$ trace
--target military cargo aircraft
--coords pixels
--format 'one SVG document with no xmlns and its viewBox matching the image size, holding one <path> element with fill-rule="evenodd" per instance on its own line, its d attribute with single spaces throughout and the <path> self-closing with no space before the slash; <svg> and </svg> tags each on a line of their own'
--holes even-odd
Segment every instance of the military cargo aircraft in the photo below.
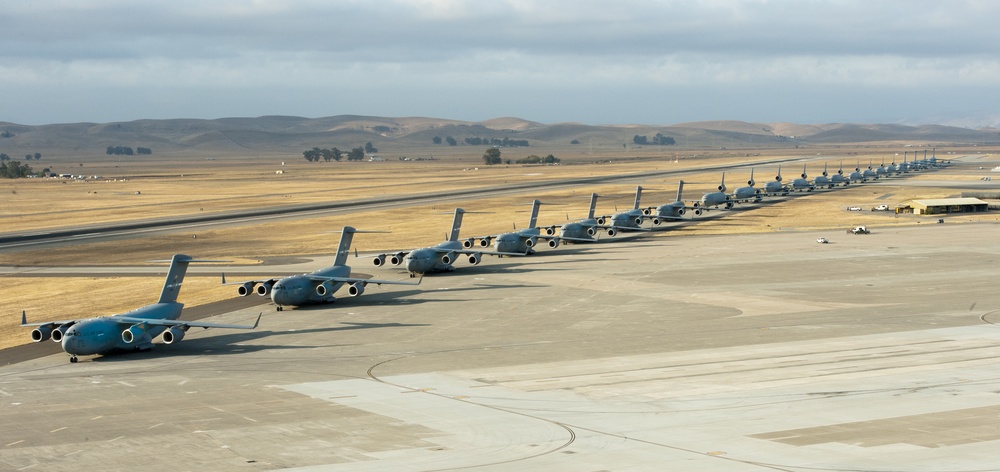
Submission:
<svg viewBox="0 0 1000 472">
<path fill-rule="evenodd" d="M 595 217 L 596 204 L 598 197 L 598 193 L 592 193 L 587 218 L 580 220 L 563 224 L 559 228 L 559 236 L 561 241 L 568 242 L 593 242 L 597 241 L 598 229 L 607 229 L 609 235 L 614 236 L 617 232 L 612 228 L 607 228 L 603 225 L 600 225 Z M 555 235 L 555 230 L 554 225 L 545 229 L 546 235 Z"/>
<path fill-rule="evenodd" d="M 732 200 L 732 196 L 726 193 L 727 188 L 724 182 L 725 174 L 723 171 L 720 186 L 717 186 L 717 191 L 704 194 L 700 200 L 693 203 L 694 207 L 703 209 L 716 208 L 722 206 L 726 209 L 730 209 L 734 206 L 734 202 Z"/>
<path fill-rule="evenodd" d="M 420 282 L 382 280 L 351 277 L 351 268 L 346 265 L 354 233 L 365 232 L 346 225 L 342 230 L 342 234 L 333 265 L 308 274 L 297 275 L 280 278 L 273 278 L 227 283 L 223 274 L 222 283 L 226 285 L 238 285 L 237 292 L 239 296 L 246 296 L 253 292 L 262 297 L 269 295 L 276 306 L 277 311 L 282 311 L 284 306 L 302 306 L 310 304 L 331 303 L 337 299 L 332 295 L 343 285 L 348 285 L 348 295 L 354 297 L 363 294 L 368 284 L 379 284 L 416 285 Z"/>
<path fill-rule="evenodd" d="M 799 178 L 793 179 L 794 180 L 790 183 L 792 190 L 801 191 L 813 191 L 815 187 L 812 183 L 809 182 L 808 177 L 806 170 L 806 163 L 803 166 L 803 171 Z"/>
<path fill-rule="evenodd" d="M 540 228 L 536 227 L 537 218 L 540 206 L 542 202 L 536 199 L 532 203 L 528 226 L 523 229 L 497 235 L 470 238 L 474 241 L 478 239 L 480 247 L 488 247 L 492 244 L 495 250 L 499 252 L 514 252 L 524 254 L 533 254 L 539 240 L 546 240 L 549 247 L 554 249 L 560 245 L 560 238 L 548 233 L 543 235 Z M 466 243 L 465 247 L 472 247 Z"/>
<path fill-rule="evenodd" d="M 637 185 L 633 208 L 622 212 L 619 212 L 609 216 L 602 216 L 597 218 L 597 224 L 607 227 L 609 235 L 613 236 L 619 231 L 647 231 L 648 229 L 641 226 L 645 216 L 640 206 L 641 196 L 643 188 Z"/>
<path fill-rule="evenodd" d="M 653 225 L 659 225 L 665 220 L 678 220 L 682 218 L 688 208 L 682 200 L 682 192 L 684 183 L 682 179 L 678 184 L 677 199 L 673 202 L 661 205 L 657 207 L 648 207 L 643 210 L 644 215 L 651 221 Z M 692 212 L 696 215 L 702 215 L 702 208 L 694 208 Z"/>
<path fill-rule="evenodd" d="M 738 203 L 760 202 L 762 198 L 761 190 L 754 188 L 755 182 L 753 178 L 753 169 L 751 169 L 750 179 L 747 182 L 747 186 L 743 187 L 737 188 L 732 195 L 733 200 Z"/>
<path fill-rule="evenodd" d="M 447 240 L 434 246 L 388 254 L 380 254 L 375 256 L 373 262 L 374 266 L 382 266 L 387 262 L 393 265 L 404 264 L 411 277 L 436 272 L 453 271 L 455 267 L 451 264 L 461 255 L 467 255 L 469 263 L 477 265 L 481 262 L 483 254 L 497 256 L 503 255 L 520 256 L 526 255 L 522 253 L 472 250 L 466 248 L 474 246 L 474 242 L 470 240 L 460 241 L 459 237 L 463 216 L 465 212 L 462 208 L 456 208 L 454 215 L 452 228 Z"/>
<path fill-rule="evenodd" d="M 774 180 L 766 183 L 765 182 L 764 193 L 769 196 L 782 195 L 788 195 L 789 191 L 787 186 L 782 183 L 783 179 L 780 170 L 780 166 L 779 164 L 777 173 Z"/>
<path fill-rule="evenodd" d="M 196 260 L 186 255 L 178 254 L 173 256 L 158 302 L 121 314 L 101 317 L 28 323 L 23 311 L 21 326 L 34 328 L 31 333 L 32 342 L 42 342 L 49 339 L 61 343 L 62 349 L 70 356 L 70 362 L 76 363 L 81 355 L 105 354 L 115 351 L 148 350 L 153 348 L 152 340 L 159 335 L 164 344 L 172 344 L 181 341 L 189 328 L 194 327 L 206 328 L 254 329 L 258 326 L 261 314 L 252 326 L 188 321 L 179 320 L 184 305 L 176 300 L 190 262 L 213 262 Z"/>
</svg>

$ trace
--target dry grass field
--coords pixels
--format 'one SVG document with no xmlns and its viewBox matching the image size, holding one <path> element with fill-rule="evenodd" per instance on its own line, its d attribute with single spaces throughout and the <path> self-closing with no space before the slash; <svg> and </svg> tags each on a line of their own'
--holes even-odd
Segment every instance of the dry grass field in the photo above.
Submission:
<svg viewBox="0 0 1000 472">
<path fill-rule="evenodd" d="M 836 168 L 840 160 L 879 163 L 888 154 L 854 150 L 831 150 L 673 152 L 626 158 L 611 152 L 596 155 L 577 152 L 558 166 L 483 166 L 476 156 L 453 156 L 417 162 L 314 163 L 286 161 L 283 175 L 278 157 L 266 160 L 234 158 L 178 160 L 159 164 L 95 160 L 84 167 L 89 174 L 105 177 L 86 181 L 46 179 L 0 180 L 0 189 L 5 203 L 0 210 L 4 233 L 212 213 L 266 207 L 500 186 L 506 183 L 545 182 L 666 170 L 690 170 L 710 165 L 742 166 L 765 159 L 811 156 L 810 175 L 820 174 L 823 161 Z M 642 201 L 651 205 L 674 201 L 677 178 L 650 177 L 633 183 L 532 192 L 517 195 L 350 214 L 297 219 L 38 250 L 0 253 L 0 266 L 139 265 L 178 253 L 251 265 L 286 256 L 332 254 L 339 235 L 330 233 L 345 225 L 389 232 L 357 235 L 353 246 L 363 252 L 421 247 L 441 242 L 456 205 L 476 213 L 466 214 L 463 236 L 495 234 L 525 225 L 531 198 L 543 200 L 539 224 L 549 225 L 585 217 L 590 192 L 600 193 L 599 214 L 630 207 L 636 183 L 648 188 Z M 728 212 L 725 218 L 712 219 L 649 235 L 653 237 L 826 229 L 839 238 L 847 227 L 864 224 L 878 231 L 896 225 L 932 224 L 933 219 L 882 212 L 846 212 L 846 207 L 856 205 L 867 208 L 883 202 L 893 205 L 915 198 L 939 198 L 960 193 L 946 188 L 911 185 L 942 178 L 933 171 L 875 185 L 863 185 L 754 205 L 754 210 Z M 27 330 L 17 326 L 22 308 L 35 320 L 112 314 L 154 301 L 163 280 L 159 277 L 4 277 L 0 299 L 0 348 L 26 343 Z M 219 286 L 218 279 L 192 276 L 186 282 L 180 300 L 193 306 L 232 297 L 232 288 Z M 685 199 L 695 200 L 718 185 L 719 172 L 695 172 L 685 176 Z M 726 174 L 729 191 L 743 185 L 750 171 L 741 169 Z M 775 164 L 755 168 L 758 186 L 774 177 Z M 948 217 L 948 222 L 997 220 L 996 214 Z M 979 180 L 982 171 L 949 174 L 948 179 L 957 182 Z M 801 172 L 801 164 L 782 167 L 786 183 Z M 364 260 L 352 264 L 358 271 L 379 273 Z"/>
</svg>

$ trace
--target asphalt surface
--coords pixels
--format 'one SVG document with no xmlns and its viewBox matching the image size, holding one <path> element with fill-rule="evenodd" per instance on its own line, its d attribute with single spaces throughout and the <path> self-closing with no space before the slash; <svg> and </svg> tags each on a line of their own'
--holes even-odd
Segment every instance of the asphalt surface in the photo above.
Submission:
<svg viewBox="0 0 1000 472">
<path fill-rule="evenodd" d="M 88 357 L 72 365 L 62 353 L 0 367 L 0 470 L 322 470 L 589 470 L 976 471 L 996 469 L 1000 380 L 995 367 L 1000 339 L 1000 264 L 1000 224 L 929 224 L 856 235 L 793 231 L 741 236 L 647 237 L 587 246 L 565 246 L 526 258 L 504 258 L 426 278 L 420 288 L 386 288 L 334 305 L 265 313 L 256 331 L 197 330 L 180 343 L 143 353 Z M 247 322 L 261 310 L 253 305 L 211 318 L 217 323 Z"/>
</svg>

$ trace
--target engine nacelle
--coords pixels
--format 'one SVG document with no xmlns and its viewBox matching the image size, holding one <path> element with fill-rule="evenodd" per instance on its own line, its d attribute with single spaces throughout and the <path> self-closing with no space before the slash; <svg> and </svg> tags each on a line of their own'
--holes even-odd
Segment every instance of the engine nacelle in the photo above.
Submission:
<svg viewBox="0 0 1000 472">
<path fill-rule="evenodd" d="M 31 331 L 31 338 L 33 342 L 40 342 L 49 340 L 52 332 L 52 325 L 43 325 L 37 327 Z"/>
<path fill-rule="evenodd" d="M 141 326 L 137 324 L 130 327 L 122 332 L 121 338 L 125 343 L 130 344 L 142 338 L 145 334 L 145 329 Z"/>
<path fill-rule="evenodd" d="M 545 228 L 545 234 L 550 236 L 555 234 L 555 228 L 554 226 L 550 226 L 550 227 Z"/>
<path fill-rule="evenodd" d="M 678 216 L 682 216 L 686 213 L 686 209 L 682 208 L 678 208 L 676 212 Z"/>
<path fill-rule="evenodd" d="M 389 261 L 392 265 L 396 266 L 400 265 L 403 261 L 405 256 L 401 253 L 399 253 L 392 255 L 389 259 Z"/>
<path fill-rule="evenodd" d="M 264 297 L 269 295 L 273 286 L 273 282 L 268 282 L 260 284 L 256 288 L 255 293 L 259 296 Z"/>
<path fill-rule="evenodd" d="M 490 246 L 492 242 L 492 238 L 488 237 L 487 237 L 480 239 L 479 243 L 480 247 L 488 247 Z"/>
<path fill-rule="evenodd" d="M 647 216 L 651 214 L 652 212 L 653 211 L 649 208 L 647 208 L 642 210 L 643 215 L 647 215 Z"/>
<path fill-rule="evenodd" d="M 474 238 L 470 238 L 463 241 L 463 247 L 467 248 L 471 248 L 475 246 L 475 240 Z"/>
<path fill-rule="evenodd" d="M 734 205 L 732 201 L 727 201 L 725 205 L 725 209 L 730 210 L 728 209 L 732 209 Z"/>
<path fill-rule="evenodd" d="M 328 280 L 321 283 L 316 287 L 315 291 L 317 295 L 321 297 L 325 297 L 333 293 L 333 282 Z"/>
<path fill-rule="evenodd" d="M 365 289 L 365 282 L 355 282 L 348 287 L 348 294 L 353 297 L 359 296 L 363 294 Z"/>
<path fill-rule="evenodd" d="M 703 212 L 703 210 L 699 208 L 696 208 L 694 211 L 694 215 L 697 216 L 701 216 Z"/>
<path fill-rule="evenodd" d="M 661 224 L 661 220 L 658 218 L 654 217 L 651 221 L 654 226 L 658 226 Z"/>
<path fill-rule="evenodd" d="M 172 344 L 180 341 L 183 339 L 186 332 L 186 327 L 178 326 L 173 326 L 168 329 L 162 333 L 161 337 L 163 344 Z"/>
<path fill-rule="evenodd" d="M 533 247 L 537 244 L 537 237 L 533 236 L 526 238 L 525 243 L 524 241 L 525 246 L 530 247 L 528 248 Z"/>
<path fill-rule="evenodd" d="M 66 331 L 72 326 L 72 322 L 68 324 L 64 324 L 52 330 L 50 335 L 52 340 L 57 343 L 61 343 Z"/>
<path fill-rule="evenodd" d="M 613 237 L 614 236 L 617 234 L 617 230 L 614 228 L 609 228 L 607 232 L 608 235 Z"/>
<path fill-rule="evenodd" d="M 606 222 L 606 220 L 604 216 L 597 218 L 596 221 L 599 225 L 604 225 Z"/>
<path fill-rule="evenodd" d="M 642 224 L 643 220 L 643 218 L 641 217 L 636 217 L 633 221 L 635 225 L 636 225 L 638 226 Z"/>
<path fill-rule="evenodd" d="M 588 227 L 587 230 L 587 234 L 590 236 L 595 236 L 597 233 L 597 231 L 595 227 Z"/>
<path fill-rule="evenodd" d="M 242 284 L 237 288 L 237 292 L 240 297 L 244 297 L 249 295 L 249 294 L 253 293 L 253 289 L 255 284 L 254 282 L 247 282 Z"/>
<path fill-rule="evenodd" d="M 442 256 L 442 257 L 441 261 L 445 264 L 451 264 L 455 259 L 455 253 L 453 252 L 449 252 Z"/>
<path fill-rule="evenodd" d="M 468 258 L 469 263 L 473 265 L 477 265 L 481 262 L 482 258 L 482 254 L 477 252 L 477 253 L 470 254 Z"/>
<path fill-rule="evenodd" d="M 373 265 L 377 267 L 379 267 L 385 264 L 386 260 L 386 256 L 384 255 L 379 255 L 374 257 L 373 261 Z"/>
<path fill-rule="evenodd" d="M 551 238 L 553 239 L 549 239 L 547 245 L 551 248 L 556 248 L 560 245 L 560 241 L 559 238 Z"/>
</svg>

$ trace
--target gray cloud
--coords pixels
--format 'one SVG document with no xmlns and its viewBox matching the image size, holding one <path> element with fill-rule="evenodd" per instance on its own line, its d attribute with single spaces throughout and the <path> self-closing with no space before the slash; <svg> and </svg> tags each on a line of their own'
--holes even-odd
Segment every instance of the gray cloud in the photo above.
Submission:
<svg viewBox="0 0 1000 472">
<path fill-rule="evenodd" d="M 981 111 L 999 104 L 988 92 L 1000 83 L 1000 34 L 991 22 L 1000 15 L 1000 5 L 993 2 L 871 1 L 550 1 L 477 2 L 458 0 L 336 1 L 279 1 L 147 2 L 85 1 L 19 2 L 0 11 L 0 83 L 11 100 L 0 120 L 24 122 L 109 121 L 153 117 L 209 117 L 281 114 L 316 116 L 345 113 L 436 116 L 479 120 L 508 114 L 541 121 L 626 122 L 662 123 L 700 119 L 740 119 L 764 121 L 859 121 L 871 116 L 893 121 L 933 115 Z M 894 96 L 899 102 L 872 99 Z"/>
</svg>

